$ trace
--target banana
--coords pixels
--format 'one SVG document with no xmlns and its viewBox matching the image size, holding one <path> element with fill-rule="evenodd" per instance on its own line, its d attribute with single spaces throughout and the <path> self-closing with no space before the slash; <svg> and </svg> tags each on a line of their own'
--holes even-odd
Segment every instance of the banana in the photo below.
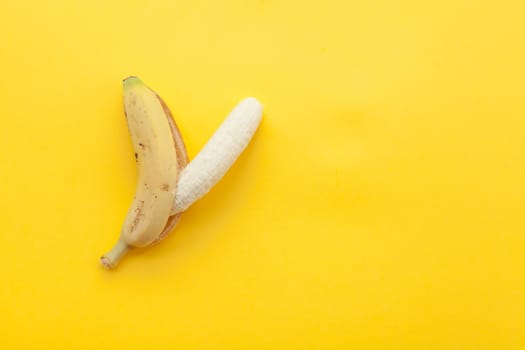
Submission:
<svg viewBox="0 0 525 350">
<path fill-rule="evenodd" d="M 115 267 L 123 256 L 131 249 L 137 247 L 145 247 L 155 243 L 165 236 L 164 229 L 169 226 L 173 227 L 178 220 L 180 215 L 170 217 L 176 190 L 179 171 L 187 164 L 188 159 L 185 147 L 179 132 L 166 105 L 155 92 L 150 89 L 138 77 L 128 77 L 123 81 L 125 113 L 137 163 L 138 177 L 135 196 L 124 222 L 119 239 L 111 251 L 100 258 L 103 266 L 109 269 Z"/>
<path fill-rule="evenodd" d="M 206 144 L 193 160 L 181 171 L 171 214 L 178 214 L 188 209 L 191 205 L 210 191 L 213 187 L 225 174 L 234 163 L 250 142 L 262 119 L 262 105 L 257 99 L 250 97 L 240 102 L 230 113 Z"/>
<path fill-rule="evenodd" d="M 141 248 L 155 244 L 161 240 L 172 230 L 179 220 L 182 213 L 196 201 L 205 195 L 226 173 L 250 142 L 261 121 L 262 115 L 262 105 L 254 98 L 248 98 L 240 102 L 232 111 L 192 162 L 190 163 L 183 140 L 169 109 L 162 99 L 137 77 L 129 77 L 124 80 L 124 107 L 130 135 L 132 140 L 138 171 L 138 178 L 135 196 L 124 222 L 119 239 L 112 249 L 100 258 L 102 265 L 108 269 L 114 268 L 128 251 L 134 248 Z"/>
</svg>

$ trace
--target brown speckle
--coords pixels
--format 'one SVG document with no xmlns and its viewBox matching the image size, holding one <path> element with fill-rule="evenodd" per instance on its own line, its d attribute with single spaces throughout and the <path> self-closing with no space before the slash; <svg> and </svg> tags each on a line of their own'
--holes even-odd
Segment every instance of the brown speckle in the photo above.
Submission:
<svg viewBox="0 0 525 350">
<path fill-rule="evenodd" d="M 138 160 L 138 156 L 137 152 L 134 153 L 135 158 L 136 162 Z"/>
<path fill-rule="evenodd" d="M 162 184 L 161 186 L 161 190 L 166 191 L 170 190 L 169 189 L 169 185 L 167 184 Z"/>
<path fill-rule="evenodd" d="M 135 207 L 135 216 L 132 223 L 130 227 L 130 232 L 133 232 L 137 227 L 139 223 L 144 216 L 143 210 L 144 206 L 144 201 L 140 201 L 139 205 L 136 209 Z"/>
</svg>

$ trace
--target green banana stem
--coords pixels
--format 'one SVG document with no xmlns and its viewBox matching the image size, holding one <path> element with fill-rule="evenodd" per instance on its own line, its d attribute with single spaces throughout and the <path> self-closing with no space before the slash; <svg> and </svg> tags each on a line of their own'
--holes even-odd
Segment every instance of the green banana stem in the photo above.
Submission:
<svg viewBox="0 0 525 350">
<path fill-rule="evenodd" d="M 117 266 L 122 257 L 132 248 L 128 244 L 121 239 L 119 239 L 113 248 L 107 253 L 103 255 L 100 259 L 102 265 L 107 269 L 111 269 Z"/>
</svg>

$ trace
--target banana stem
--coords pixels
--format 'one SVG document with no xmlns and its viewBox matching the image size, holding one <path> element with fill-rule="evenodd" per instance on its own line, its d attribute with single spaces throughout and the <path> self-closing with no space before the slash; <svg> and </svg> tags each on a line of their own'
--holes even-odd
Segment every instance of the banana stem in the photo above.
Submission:
<svg viewBox="0 0 525 350">
<path fill-rule="evenodd" d="M 132 248 L 128 244 L 121 239 L 119 239 L 113 248 L 107 253 L 103 255 L 100 259 L 101 264 L 107 269 L 111 269 L 117 266 L 122 257 Z"/>
</svg>

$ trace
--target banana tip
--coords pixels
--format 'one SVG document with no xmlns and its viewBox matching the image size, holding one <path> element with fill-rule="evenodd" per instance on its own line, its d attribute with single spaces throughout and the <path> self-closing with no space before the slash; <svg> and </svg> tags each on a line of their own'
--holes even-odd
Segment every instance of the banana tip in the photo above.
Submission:
<svg viewBox="0 0 525 350">
<path fill-rule="evenodd" d="M 107 269 L 112 269 L 116 267 L 119 263 L 122 258 L 131 248 L 124 240 L 120 238 L 110 251 L 102 256 L 100 259 L 100 263 Z"/>
<path fill-rule="evenodd" d="M 129 76 L 124 79 L 123 80 L 123 84 L 126 85 L 137 83 L 141 83 L 141 81 L 139 77 L 132 75 L 130 76 Z"/>
<path fill-rule="evenodd" d="M 242 104 L 246 104 L 254 106 L 258 108 L 262 111 L 263 107 L 262 103 L 256 98 L 251 96 L 244 98 L 241 102 Z"/>
<path fill-rule="evenodd" d="M 114 266 L 106 256 L 102 256 L 100 259 L 100 262 L 103 267 L 107 270 L 110 270 L 114 268 Z"/>
</svg>

